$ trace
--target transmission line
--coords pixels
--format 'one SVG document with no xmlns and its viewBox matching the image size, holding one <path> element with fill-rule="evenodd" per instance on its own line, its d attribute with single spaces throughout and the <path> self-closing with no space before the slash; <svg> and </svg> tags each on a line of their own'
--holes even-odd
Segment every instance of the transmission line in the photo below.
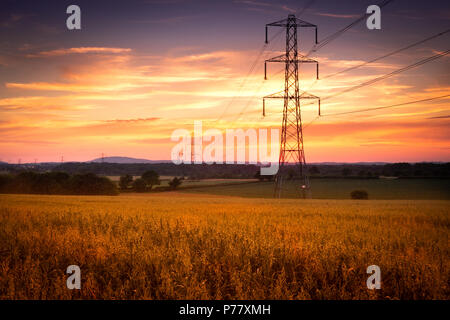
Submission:
<svg viewBox="0 0 450 320">
<path fill-rule="evenodd" d="M 381 80 L 383 80 L 403 72 L 422 65 L 440 58 L 450 53 L 450 50 L 446 50 L 445 52 L 442 52 L 427 58 L 419 61 L 413 64 L 399 69 L 392 72 L 376 78 L 370 80 L 363 83 L 336 93 L 328 96 L 320 100 L 327 100 L 343 94 L 372 84 Z"/>
<path fill-rule="evenodd" d="M 328 36 L 321 41 L 316 45 L 308 52 L 306 56 L 309 56 L 312 52 L 316 52 L 317 51 L 334 40 L 359 23 L 366 18 L 369 14 L 365 13 L 364 14 L 347 26 Z M 384 0 L 377 5 L 380 9 L 388 4 L 394 0 Z"/>
<path fill-rule="evenodd" d="M 306 3 L 304 7 L 300 10 L 296 12 L 296 15 L 300 17 L 315 1 L 316 0 L 310 0 L 310 1 Z"/>
<path fill-rule="evenodd" d="M 411 48 L 441 36 L 449 32 L 450 32 L 450 29 L 448 29 L 444 31 L 419 41 L 404 47 L 391 52 L 371 60 L 365 62 L 360 64 L 340 71 L 323 77 L 321 77 L 321 80 L 336 76 L 336 75 L 340 74 L 357 69 L 366 65 L 380 60 L 391 56 Z"/>
<path fill-rule="evenodd" d="M 385 109 L 396 107 L 413 104 L 441 99 L 445 98 L 450 97 L 450 94 L 446 95 L 438 96 L 435 97 L 418 100 L 402 103 L 385 106 L 379 107 L 369 108 L 356 110 L 352 111 L 342 112 L 327 114 L 322 114 L 321 117 L 335 116 L 351 114 L 371 111 Z"/>
<path fill-rule="evenodd" d="M 268 43 L 264 43 L 260 50 L 259 51 L 246 76 L 241 83 L 238 90 L 236 95 L 234 95 L 228 104 L 224 109 L 220 117 L 215 120 L 217 121 L 221 120 L 224 116 L 227 110 L 232 105 L 243 88 L 246 84 L 249 78 L 253 72 L 260 59 L 262 55 L 269 45 Z M 281 34 L 282 30 L 281 30 L 275 34 L 270 40 L 269 42 L 271 42 L 277 37 Z"/>
</svg>

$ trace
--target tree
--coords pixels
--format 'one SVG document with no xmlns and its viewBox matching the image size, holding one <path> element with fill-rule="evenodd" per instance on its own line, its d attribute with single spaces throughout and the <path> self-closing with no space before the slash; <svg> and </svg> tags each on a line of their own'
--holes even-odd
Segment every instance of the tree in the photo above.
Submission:
<svg viewBox="0 0 450 320">
<path fill-rule="evenodd" d="M 149 190 L 151 190 L 154 185 L 160 185 L 160 181 L 159 176 L 156 172 L 152 170 L 147 170 L 149 171 L 144 172 L 141 177 L 145 183 Z"/>
<path fill-rule="evenodd" d="M 14 180 L 14 178 L 12 175 L 8 174 L 0 174 L 0 192 L 5 193 L 10 192 L 11 186 Z"/>
<path fill-rule="evenodd" d="M 135 180 L 134 181 L 132 185 L 134 190 L 134 191 L 139 192 L 145 192 L 146 190 L 146 185 L 147 185 L 144 179 L 140 178 L 139 178 Z"/>
<path fill-rule="evenodd" d="M 127 174 L 120 177 L 119 185 L 122 190 L 127 190 L 130 185 L 133 181 L 133 177 L 131 175 Z"/>
<path fill-rule="evenodd" d="M 83 195 L 117 195 L 118 193 L 116 184 L 106 177 L 100 177 L 92 173 L 88 173 L 84 174 L 77 174 L 71 177 L 68 182 L 68 186 L 69 190 L 72 194 Z"/>
<path fill-rule="evenodd" d="M 180 179 L 176 177 L 174 177 L 169 183 L 170 188 L 173 190 L 174 190 L 182 183 L 181 179 Z"/>
</svg>

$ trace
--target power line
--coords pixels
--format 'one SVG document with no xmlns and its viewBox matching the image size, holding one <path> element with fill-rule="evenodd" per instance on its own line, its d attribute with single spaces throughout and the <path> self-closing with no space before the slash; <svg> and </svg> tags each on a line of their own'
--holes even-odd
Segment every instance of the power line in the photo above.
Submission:
<svg viewBox="0 0 450 320">
<path fill-rule="evenodd" d="M 372 84 L 379 81 L 411 69 L 445 56 L 450 53 L 450 50 L 439 53 L 435 55 L 419 61 L 413 64 L 394 71 L 385 75 L 375 78 L 358 85 L 349 88 L 328 96 L 321 99 L 321 101 L 327 100 L 343 94 Z M 307 103 L 302 106 L 308 106 L 314 103 Z"/>
<path fill-rule="evenodd" d="M 372 111 L 377 110 L 386 109 L 396 107 L 413 104 L 424 102 L 441 99 L 445 98 L 450 97 L 450 94 L 446 95 L 445 95 L 429 98 L 402 103 L 391 105 L 379 107 L 369 108 L 352 111 L 343 112 L 327 114 L 322 114 L 321 117 L 335 116 L 342 115 Z"/>
<path fill-rule="evenodd" d="M 379 81 L 393 76 L 403 72 L 422 65 L 440 58 L 450 53 L 450 50 L 446 50 L 445 52 L 442 52 L 427 58 L 419 61 L 413 64 L 394 71 L 385 75 L 372 79 L 363 83 L 336 93 L 328 96 L 320 100 L 323 100 L 321 101 L 327 100 L 351 91 L 367 86 Z"/>
<path fill-rule="evenodd" d="M 419 41 L 404 47 L 391 52 L 371 60 L 365 62 L 360 64 L 340 71 L 323 77 L 321 77 L 321 80 L 336 76 L 336 75 L 340 74 L 357 69 L 366 65 L 380 60 L 391 56 L 411 48 L 441 36 L 449 32 L 450 32 L 450 29 L 448 29 L 444 31 Z"/>
<path fill-rule="evenodd" d="M 310 50 L 306 56 L 309 56 L 312 52 L 316 52 L 317 51 L 334 40 L 366 18 L 369 14 L 365 13 L 364 14 L 347 26 L 328 36 L 321 41 Z M 382 8 L 394 0 L 384 0 L 378 4 L 378 7 Z"/>
<path fill-rule="evenodd" d="M 310 1 L 306 3 L 304 7 L 299 11 L 296 12 L 297 17 L 298 16 L 300 16 L 316 1 L 314 0 L 310 0 Z"/>
<path fill-rule="evenodd" d="M 249 76 L 250 77 L 259 61 L 259 60 L 264 52 L 267 48 L 269 44 L 268 43 L 264 43 L 264 44 L 259 51 L 245 78 L 243 80 L 240 85 L 236 95 L 234 95 L 228 104 L 224 109 L 221 115 L 216 121 L 218 121 L 222 119 L 229 108 L 234 102 L 241 91 L 246 84 L 248 80 Z M 281 34 L 282 30 L 281 30 L 275 34 L 270 40 L 269 42 L 271 42 L 280 34 Z"/>
<path fill-rule="evenodd" d="M 233 120 L 235 121 L 240 118 L 249 106 L 251 101 L 253 100 L 260 91 L 264 85 L 264 81 L 260 83 L 252 97 L 249 99 L 243 110 L 239 113 L 237 118 Z M 301 16 L 310 6 L 314 4 L 315 0 L 310 0 L 299 10 L 296 11 L 296 15 Z M 266 49 L 267 44 L 264 44 L 263 48 L 265 49 L 258 55 L 258 56 L 254 63 L 254 64 L 251 69 L 251 72 L 247 75 L 246 80 L 253 71 L 254 67 L 254 66 L 259 59 L 261 55 L 267 48 Z M 281 34 L 284 30 L 285 29 L 281 29 L 268 41 L 271 42 Z M 235 96 L 233 99 L 224 111 L 222 115 L 218 120 L 222 119 L 225 113 L 225 110 L 229 108 L 235 98 Z M 285 70 L 282 69 L 273 75 L 276 75 L 280 73 Z M 238 92 L 238 94 L 241 90 L 243 86 L 242 85 Z M 244 83 L 244 85 L 246 81 L 245 79 Z"/>
<path fill-rule="evenodd" d="M 237 118 L 233 119 L 235 121 L 240 118 L 243 114 L 248 108 L 251 102 L 256 96 L 260 91 L 264 85 L 264 81 L 260 83 L 252 97 L 249 99 L 243 110 L 239 113 Z M 299 10 L 295 11 L 297 16 L 301 16 L 310 6 L 314 4 L 315 0 L 310 0 Z M 270 41 L 270 42 L 275 38 L 282 32 L 284 31 L 284 29 L 280 29 L 276 34 Z M 277 72 L 273 74 L 273 76 L 277 75 L 286 70 L 282 69 Z"/>
<path fill-rule="evenodd" d="M 303 124 L 303 129 L 307 128 L 308 127 L 313 124 L 316 120 L 320 118 L 320 116 L 317 116 L 314 118 L 308 123 L 304 125 Z"/>
</svg>

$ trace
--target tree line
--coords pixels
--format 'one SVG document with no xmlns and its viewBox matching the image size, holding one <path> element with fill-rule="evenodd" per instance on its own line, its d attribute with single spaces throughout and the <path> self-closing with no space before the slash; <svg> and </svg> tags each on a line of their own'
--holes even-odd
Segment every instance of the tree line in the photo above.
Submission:
<svg viewBox="0 0 450 320">
<path fill-rule="evenodd" d="M 70 175 L 64 172 L 48 172 L 42 173 L 31 171 L 25 171 L 15 174 L 0 174 L 0 193 L 39 194 L 79 195 L 116 195 L 119 193 L 116 184 L 106 177 L 100 177 L 92 173 Z"/>
<path fill-rule="evenodd" d="M 146 192 L 151 191 L 154 186 L 160 186 L 161 182 L 159 174 L 153 170 L 148 170 L 141 175 L 141 177 L 134 180 L 132 175 L 128 174 L 120 176 L 119 184 L 120 190 L 125 192 L 127 191 L 142 192 Z M 160 187 L 159 190 L 161 191 L 174 190 L 182 184 L 183 178 L 174 177 L 169 183 L 167 187 Z"/>
<path fill-rule="evenodd" d="M 71 175 L 65 172 L 47 172 L 41 173 L 33 171 L 24 171 L 14 174 L 0 174 L 0 193 L 29 194 L 44 194 L 67 195 L 118 195 L 119 191 L 126 192 L 151 192 L 154 186 L 159 186 L 161 183 L 159 174 L 152 170 L 148 170 L 142 174 L 141 178 L 133 179 L 133 176 L 127 174 L 121 176 L 118 185 L 106 177 L 97 176 L 93 173 L 75 174 Z M 183 178 L 174 177 L 166 187 L 159 187 L 160 191 L 175 190 L 182 182 Z"/>
</svg>

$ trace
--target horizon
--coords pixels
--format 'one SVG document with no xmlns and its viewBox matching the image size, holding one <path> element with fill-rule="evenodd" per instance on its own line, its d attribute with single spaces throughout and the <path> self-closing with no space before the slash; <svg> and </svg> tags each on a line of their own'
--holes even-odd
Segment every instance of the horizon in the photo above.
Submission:
<svg viewBox="0 0 450 320">
<path fill-rule="evenodd" d="M 150 159 L 138 158 L 123 156 L 105 156 L 103 163 L 126 164 L 152 164 L 173 163 L 173 160 L 155 159 L 157 160 Z M 404 162 L 400 161 L 398 162 L 376 161 L 362 161 L 350 162 L 328 161 L 323 161 L 319 162 L 309 162 L 308 165 L 327 164 L 340 164 L 358 164 L 365 165 L 363 164 L 374 165 L 390 164 L 407 163 L 412 164 L 429 163 L 440 164 L 449 163 L 449 161 L 426 161 Z M 102 158 L 96 158 L 91 160 L 73 161 L 57 161 L 29 162 L 25 162 L 17 163 L 4 161 L 0 159 L 0 163 L 3 163 L 11 165 L 19 165 L 52 164 L 82 163 L 102 163 Z M 151 161 L 151 163 L 139 162 L 129 162 L 125 163 L 117 162 L 108 162 L 107 159 L 115 158 L 131 160 Z M 212 163 L 215 165 L 261 165 L 261 162 L 251 163 L 246 161 L 244 164 L 232 163 L 234 164 L 220 163 Z"/>
</svg>

